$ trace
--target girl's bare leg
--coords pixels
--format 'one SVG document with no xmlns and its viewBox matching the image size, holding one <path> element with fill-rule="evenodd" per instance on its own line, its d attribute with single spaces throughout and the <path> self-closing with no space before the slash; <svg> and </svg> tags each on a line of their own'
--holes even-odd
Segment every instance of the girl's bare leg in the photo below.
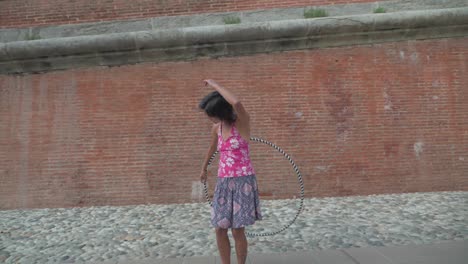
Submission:
<svg viewBox="0 0 468 264">
<path fill-rule="evenodd" d="M 232 234 L 234 238 L 237 258 L 238 264 L 245 264 L 247 256 L 248 246 L 247 240 L 245 234 L 245 228 L 233 228 L 232 230 Z"/>
<path fill-rule="evenodd" d="M 219 253 L 221 258 L 222 264 L 230 264 L 230 258 L 231 252 L 230 243 L 228 235 L 228 229 L 217 228 L 215 229 L 217 242 Z"/>
</svg>

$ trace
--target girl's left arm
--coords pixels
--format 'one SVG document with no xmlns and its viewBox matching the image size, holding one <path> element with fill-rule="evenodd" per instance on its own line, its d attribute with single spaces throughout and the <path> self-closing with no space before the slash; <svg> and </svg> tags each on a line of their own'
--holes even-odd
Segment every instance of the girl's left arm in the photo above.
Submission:
<svg viewBox="0 0 468 264">
<path fill-rule="evenodd" d="M 217 148 L 217 139 L 218 141 L 217 135 L 218 125 L 213 125 L 211 132 L 211 141 L 210 146 L 206 155 L 202 166 L 202 170 L 200 176 L 201 183 L 202 182 L 206 181 L 207 177 L 207 173 L 206 173 L 208 165 L 208 163 L 210 159 L 216 150 Z"/>
</svg>

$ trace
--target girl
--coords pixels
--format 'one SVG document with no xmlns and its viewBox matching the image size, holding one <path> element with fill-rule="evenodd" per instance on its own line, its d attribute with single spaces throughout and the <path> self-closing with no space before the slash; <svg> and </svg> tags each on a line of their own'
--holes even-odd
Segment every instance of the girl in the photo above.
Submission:
<svg viewBox="0 0 468 264">
<path fill-rule="evenodd" d="M 251 162 L 249 152 L 250 126 L 249 116 L 242 104 L 232 93 L 212 80 L 204 80 L 205 84 L 216 89 L 201 100 L 199 106 L 208 116 L 213 123 L 211 144 L 204 161 L 200 178 L 202 182 L 206 181 L 206 172 L 209 160 L 217 149 L 220 154 L 217 182 L 213 199 L 213 205 L 211 211 L 211 223 L 215 228 L 218 249 L 223 264 L 230 264 L 230 243 L 227 232 L 230 227 L 235 241 L 235 246 L 238 263 L 244 264 L 247 256 L 247 242 L 244 227 L 254 224 L 256 220 L 261 220 L 260 204 L 256 179 L 254 169 Z"/>
</svg>

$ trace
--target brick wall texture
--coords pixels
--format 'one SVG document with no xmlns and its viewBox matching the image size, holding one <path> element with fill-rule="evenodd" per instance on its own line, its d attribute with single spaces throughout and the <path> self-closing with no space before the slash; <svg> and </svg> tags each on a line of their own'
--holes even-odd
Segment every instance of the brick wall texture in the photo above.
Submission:
<svg viewBox="0 0 468 264">
<path fill-rule="evenodd" d="M 302 171 L 307 197 L 362 195 L 390 193 L 458 190 L 468 190 L 468 38 L 403 42 L 364 46 L 287 52 L 249 56 L 154 64 L 150 63 L 109 68 L 103 67 L 62 71 L 31 75 L 0 76 L 0 209 L 160 203 L 177 203 L 201 201 L 196 183 L 209 142 L 210 121 L 197 108 L 198 101 L 211 90 L 202 85 L 203 78 L 213 78 L 239 95 L 252 117 L 252 135 L 272 141 L 289 153 Z M 298 195 L 298 185 L 293 171 L 287 160 L 266 145 L 252 142 L 252 159 L 256 168 L 261 194 L 264 199 L 293 198 Z M 215 177 L 212 173 L 208 185 L 213 188 Z"/>
<path fill-rule="evenodd" d="M 54 0 L 50 1 L 24 0 L 4 0 L 0 2 L 0 28 L 18 28 L 32 26 L 38 26 L 92 22 L 135 19 L 152 17 L 185 15 L 222 12 L 278 8 L 321 5 L 344 4 L 374 2 L 370 0 L 337 0 L 333 1 L 321 0 L 240 0 L 235 1 L 231 0 L 127 0 L 101 0 L 97 1 L 93 0 Z"/>
</svg>

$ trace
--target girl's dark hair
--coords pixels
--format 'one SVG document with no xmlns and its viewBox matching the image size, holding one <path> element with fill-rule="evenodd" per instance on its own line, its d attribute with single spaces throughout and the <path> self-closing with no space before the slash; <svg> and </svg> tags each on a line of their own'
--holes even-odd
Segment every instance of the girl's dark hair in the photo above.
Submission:
<svg viewBox="0 0 468 264">
<path fill-rule="evenodd" d="M 219 92 L 213 91 L 202 99 L 199 104 L 199 108 L 205 111 L 206 114 L 211 117 L 215 117 L 221 120 L 226 121 L 229 123 L 233 123 L 236 119 L 232 106 L 223 98 Z"/>
</svg>

